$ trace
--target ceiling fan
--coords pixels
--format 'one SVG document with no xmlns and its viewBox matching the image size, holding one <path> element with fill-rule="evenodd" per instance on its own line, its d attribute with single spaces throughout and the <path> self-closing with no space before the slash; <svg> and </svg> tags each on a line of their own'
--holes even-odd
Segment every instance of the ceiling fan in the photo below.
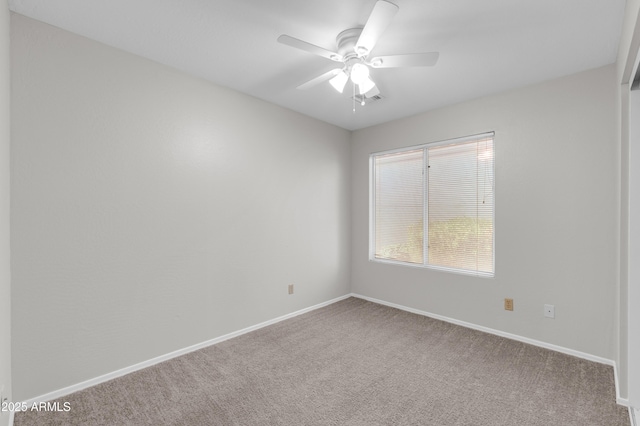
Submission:
<svg viewBox="0 0 640 426">
<path fill-rule="evenodd" d="M 370 76 L 369 67 L 376 68 L 416 67 L 435 65 L 440 54 L 436 52 L 369 57 L 378 40 L 388 26 L 399 9 L 397 5 L 385 0 L 378 0 L 375 5 L 364 27 L 344 30 L 336 36 L 337 48 L 337 53 L 287 35 L 281 35 L 277 40 L 281 43 L 337 62 L 341 62 L 343 66 L 331 70 L 300 85 L 296 88 L 303 90 L 310 88 L 328 80 L 337 91 L 342 93 L 349 79 L 353 82 L 354 96 L 364 105 L 365 100 L 380 94 L 379 90 Z"/>
</svg>

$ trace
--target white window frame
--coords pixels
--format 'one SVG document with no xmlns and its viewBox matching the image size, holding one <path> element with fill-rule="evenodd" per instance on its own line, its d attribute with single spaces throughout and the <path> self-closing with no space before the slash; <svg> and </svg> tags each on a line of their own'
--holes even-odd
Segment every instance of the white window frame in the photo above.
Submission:
<svg viewBox="0 0 640 426">
<path fill-rule="evenodd" d="M 495 133 L 495 131 L 478 134 L 406 147 L 371 153 L 369 159 L 369 261 L 373 262 L 426 269 L 430 269 L 465 275 L 469 275 L 486 278 L 495 278 L 495 237 L 496 233 L 495 214 Z M 424 167 L 428 166 L 428 153 L 427 148 L 432 148 L 438 146 L 459 144 L 488 137 L 493 138 L 493 160 L 492 164 L 493 182 L 493 205 L 492 212 L 493 236 L 492 250 L 493 272 L 474 271 L 433 265 L 428 264 L 428 201 L 429 183 L 428 174 L 423 167 L 424 184 L 423 211 L 423 264 L 405 262 L 389 259 L 375 258 L 375 226 L 376 222 L 375 211 L 375 157 L 385 155 L 422 149 L 424 153 Z"/>
</svg>

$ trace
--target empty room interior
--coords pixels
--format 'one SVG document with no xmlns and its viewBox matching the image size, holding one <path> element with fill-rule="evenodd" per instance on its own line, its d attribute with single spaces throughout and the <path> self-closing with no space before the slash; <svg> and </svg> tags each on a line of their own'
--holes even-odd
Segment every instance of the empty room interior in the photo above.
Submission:
<svg viewBox="0 0 640 426">
<path fill-rule="evenodd" d="M 375 0 L 304 2 L 293 0 L 110 0 L 7 0 L 0 11 L 0 425 L 72 424 L 475 425 L 640 425 L 640 89 L 640 0 L 487 1 Z"/>
</svg>

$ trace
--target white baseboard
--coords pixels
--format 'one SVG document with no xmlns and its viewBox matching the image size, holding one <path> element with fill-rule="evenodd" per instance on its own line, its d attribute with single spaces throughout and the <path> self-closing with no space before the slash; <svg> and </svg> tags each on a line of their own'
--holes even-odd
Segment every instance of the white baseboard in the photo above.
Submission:
<svg viewBox="0 0 640 426">
<path fill-rule="evenodd" d="M 627 407 L 629 406 L 628 400 L 620 397 L 618 381 L 618 376 L 617 367 L 615 361 L 587 353 L 540 341 L 498 330 L 459 320 L 393 303 L 365 296 L 358 294 L 352 293 L 352 296 L 375 303 L 387 306 L 428 317 L 440 320 L 472 329 L 503 337 L 562 353 L 595 362 L 612 366 L 614 369 L 614 378 L 617 404 Z"/>
<path fill-rule="evenodd" d="M 63 397 L 70 394 L 125 375 L 183 355 L 224 341 L 294 317 L 329 305 L 345 299 L 351 297 L 351 293 L 343 296 L 269 320 L 213 339 L 159 356 L 152 359 L 135 364 L 92 379 L 32 398 L 23 402 L 30 406 L 34 403 L 44 402 Z M 13 426 L 13 418 L 10 418 L 9 426 Z"/>
<path fill-rule="evenodd" d="M 614 360 L 612 362 L 614 373 L 615 388 L 616 394 L 616 400 L 617 404 L 627 407 L 631 407 L 630 406 L 628 399 L 622 398 L 620 396 L 618 378 L 618 372 L 617 365 Z"/>
<path fill-rule="evenodd" d="M 629 412 L 631 424 L 631 426 L 640 426 L 638 423 L 640 419 L 640 410 L 629 407 Z"/>
</svg>

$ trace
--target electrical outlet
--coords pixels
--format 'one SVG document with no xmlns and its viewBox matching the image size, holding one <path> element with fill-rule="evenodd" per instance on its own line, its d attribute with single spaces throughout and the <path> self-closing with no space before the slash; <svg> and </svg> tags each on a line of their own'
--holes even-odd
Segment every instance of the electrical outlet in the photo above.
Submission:
<svg viewBox="0 0 640 426">
<path fill-rule="evenodd" d="M 294 294 L 294 286 L 293 284 L 289 284 L 288 289 L 288 294 Z"/>
<path fill-rule="evenodd" d="M 554 305 L 546 304 L 544 306 L 544 316 L 550 318 L 555 318 L 555 307 Z"/>
<path fill-rule="evenodd" d="M 514 309 L 513 299 L 509 298 L 505 298 L 504 301 L 504 309 L 509 311 L 513 311 Z"/>
</svg>

